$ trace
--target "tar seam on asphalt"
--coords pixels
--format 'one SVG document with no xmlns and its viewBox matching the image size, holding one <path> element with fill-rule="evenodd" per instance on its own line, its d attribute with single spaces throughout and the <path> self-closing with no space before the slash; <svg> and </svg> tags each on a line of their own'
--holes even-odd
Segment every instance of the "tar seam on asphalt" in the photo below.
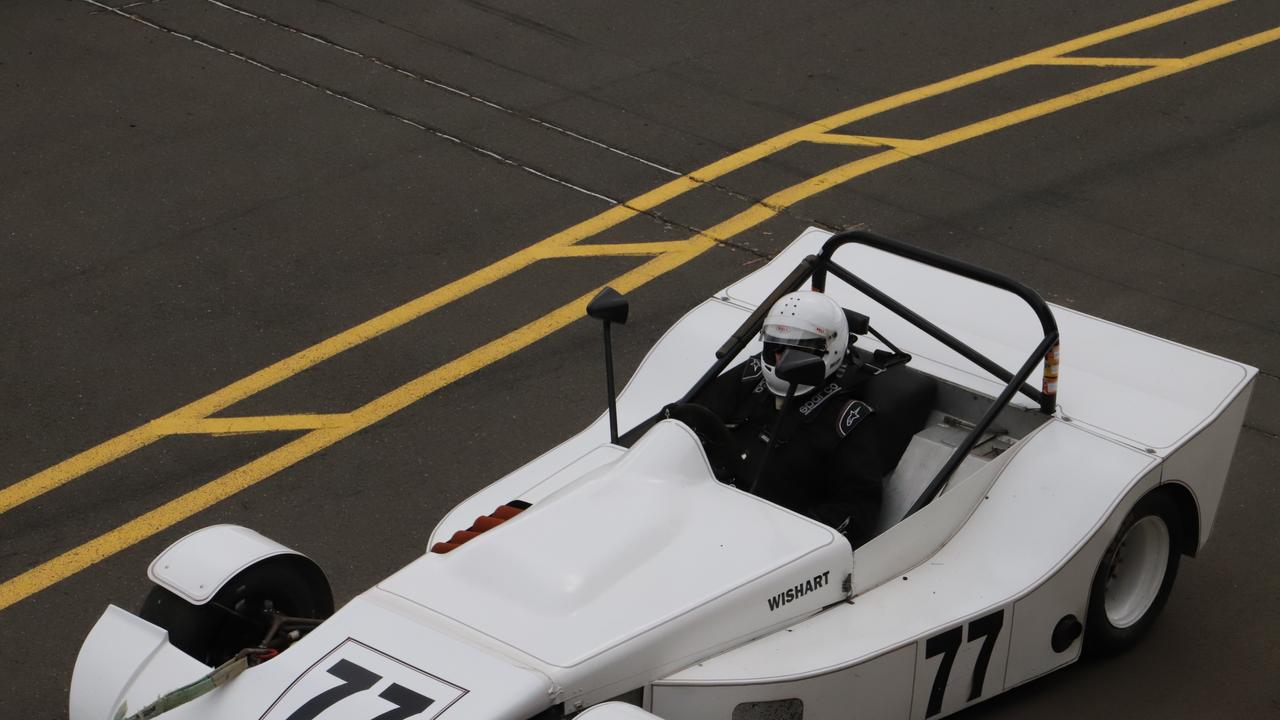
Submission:
<svg viewBox="0 0 1280 720">
<path fill-rule="evenodd" d="M 315 33 L 309 32 L 280 21 L 219 0 L 205 0 L 211 4 L 291 33 L 369 62 L 415 80 L 517 118 L 630 159 L 674 176 L 683 176 L 682 172 L 555 124 L 529 113 L 517 110 L 377 57 L 372 56 Z M 761 205 L 777 213 L 786 215 L 833 232 L 848 228 L 835 227 L 816 218 L 800 215 L 789 207 L 780 207 L 713 181 L 690 177 L 695 182 L 715 189 L 747 203 Z M 701 233 L 697 228 L 673 222 L 652 211 L 641 213 L 696 233 Z M 741 244 L 728 241 L 717 241 L 763 257 L 768 255 Z M 388 114 L 393 114 L 379 108 L 373 108 Z M 615 200 L 616 204 L 627 205 Z"/>
<path fill-rule="evenodd" d="M 362 101 L 348 94 L 299 77 L 279 68 L 193 34 L 180 31 L 139 15 L 106 5 L 98 0 L 82 0 L 100 9 L 103 14 L 110 13 L 215 51 L 361 108 L 384 115 L 484 156 L 570 189 L 634 211 L 669 226 L 678 227 L 696 235 L 706 236 L 703 229 L 673 220 L 652 209 L 646 210 L 634 207 L 625 202 L 588 189 L 517 160 L 383 108 Z M 367 60 L 401 74 L 454 93 L 498 110 L 546 127 L 670 173 L 677 172 L 581 135 L 430 79 L 305 32 L 214 0 L 206 0 L 231 11 L 250 17 Z M 692 181 L 724 192 L 740 200 L 765 207 L 777 214 L 783 214 L 833 232 L 842 230 L 818 219 L 800 215 L 789 208 L 776 207 L 758 198 L 753 198 L 716 183 L 691 177 Z M 771 254 L 754 248 L 742 241 L 711 238 L 717 244 L 764 258 L 772 258 Z"/>
<path fill-rule="evenodd" d="M 1280 440 L 1280 435 L 1245 422 L 1242 426 L 1245 429 L 1255 432 L 1273 440 Z"/>
<path fill-rule="evenodd" d="M 371 105 L 343 92 L 326 87 L 289 73 L 271 65 L 192 34 L 185 33 L 134 14 L 105 5 L 97 0 L 82 0 L 114 14 L 188 41 L 273 73 L 281 77 L 327 94 L 364 109 L 379 113 L 485 156 L 579 192 L 605 201 L 614 205 L 623 205 L 621 201 L 587 189 L 566 180 L 524 164 L 517 160 L 466 141 L 436 128 L 428 126 L 383 108 Z"/>
<path fill-rule="evenodd" d="M 220 0 L 205 0 L 211 4 L 270 25 L 359 58 L 415 80 L 553 131 L 603 149 L 675 176 L 683 176 L 682 172 L 581 134 L 550 122 L 530 113 L 517 110 L 422 74 L 351 48 L 318 34 L 306 31 L 270 17 L 256 13 Z M 779 214 L 784 214 L 834 232 L 848 228 L 837 228 L 814 218 L 798 214 L 791 208 L 773 205 L 760 198 L 751 196 L 716 182 L 690 177 L 693 181 L 723 192 L 737 199 L 748 203 L 761 205 Z M 351 12 L 349 8 L 335 3 L 333 6 Z M 509 14 L 498 11 L 498 15 L 505 17 Z M 476 4 L 479 9 L 488 7 Z"/>
<path fill-rule="evenodd" d="M 135 7 L 143 5 L 154 4 L 162 1 L 160 0 L 140 0 L 133 2 L 122 6 L 118 9 L 126 9 Z"/>
<path fill-rule="evenodd" d="M 410 78 L 507 114 L 536 124 L 553 131 L 606 150 L 649 166 L 674 176 L 681 176 L 681 172 L 580 134 L 532 115 L 524 113 L 392 63 L 345 46 L 322 36 L 312 33 L 218 0 L 205 0 L 211 4 L 284 30 L 370 62 Z"/>
<path fill-rule="evenodd" d="M 235 59 L 275 74 L 303 86 L 308 87 L 353 105 L 397 120 L 407 125 L 448 141 L 499 162 L 510 167 L 520 169 L 537 177 L 543 178 L 574 191 L 580 192 L 613 205 L 619 205 L 661 223 L 684 229 L 699 236 L 707 237 L 719 245 L 746 252 L 764 258 L 772 258 L 767 252 L 757 250 L 743 242 L 737 242 L 709 236 L 701 229 L 666 217 L 654 210 L 645 210 L 629 205 L 624 202 L 580 186 L 565 179 L 557 177 L 544 170 L 533 168 L 520 161 L 481 146 L 445 132 L 438 128 L 431 127 L 384 108 L 359 100 L 345 92 L 333 89 L 294 75 L 261 60 L 257 60 L 231 49 L 224 47 L 204 38 L 169 27 L 133 13 L 126 13 L 121 9 L 102 4 L 99 0 L 83 0 L 84 2 L 101 8 L 102 12 L 113 14 L 133 21 L 180 38 Z M 384 67 L 415 77 L 413 73 L 393 67 L 373 58 L 368 57 L 349 49 L 350 53 L 375 61 Z M 822 225 L 823 229 L 830 229 L 827 224 L 812 220 L 816 224 Z M 307 33 L 282 26 L 306 37 Z M 246 14 L 229 6 L 224 5 L 226 9 Z M 312 37 L 317 42 L 324 42 L 330 46 L 329 42 Z M 588 141 L 606 148 L 600 142 Z M 342 47 L 335 45 L 339 50 L 348 51 Z M 647 164 L 647 160 L 635 159 Z M 713 184 L 702 181 L 695 181 L 704 184 Z M 271 20 L 262 19 L 262 22 L 271 22 Z M 430 82 L 425 77 L 421 79 L 425 82 Z M 510 111 L 498 106 L 494 106 L 505 111 Z M 488 103 L 488 101 L 476 99 L 478 101 Z M 213 3 L 218 6 L 224 4 L 218 3 Z M 759 201 L 758 204 L 768 206 Z"/>
</svg>

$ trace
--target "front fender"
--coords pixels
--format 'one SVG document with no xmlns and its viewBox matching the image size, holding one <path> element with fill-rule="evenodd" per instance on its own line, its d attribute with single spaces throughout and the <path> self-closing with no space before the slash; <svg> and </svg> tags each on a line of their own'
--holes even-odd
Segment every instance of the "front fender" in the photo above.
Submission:
<svg viewBox="0 0 1280 720">
<path fill-rule="evenodd" d="M 234 525 L 224 524 L 206 527 L 188 534 L 165 549 L 148 567 L 148 576 L 153 582 L 195 605 L 207 603 L 232 577 L 261 560 L 283 555 L 295 556 L 315 574 L 323 578 L 323 574 L 313 561 L 297 552 L 250 529 Z"/>
</svg>

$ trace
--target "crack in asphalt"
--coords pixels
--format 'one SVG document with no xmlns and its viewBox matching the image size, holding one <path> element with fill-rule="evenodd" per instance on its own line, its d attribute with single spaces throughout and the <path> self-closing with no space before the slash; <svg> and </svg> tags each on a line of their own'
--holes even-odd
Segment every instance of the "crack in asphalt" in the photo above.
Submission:
<svg viewBox="0 0 1280 720">
<path fill-rule="evenodd" d="M 1242 427 L 1246 429 L 1257 433 L 1273 440 L 1280 440 L 1280 434 L 1277 434 L 1248 423 L 1244 423 Z"/>
<path fill-rule="evenodd" d="M 218 44 L 210 40 L 166 26 L 147 18 L 103 5 L 96 0 L 84 0 L 110 12 L 190 41 L 356 105 L 383 114 L 489 157 L 578 191 L 630 209 L 664 223 L 705 236 L 703 229 L 675 221 L 653 210 L 641 210 L 615 198 L 590 190 L 545 170 L 540 170 L 521 161 L 373 104 L 362 101 L 348 93 L 294 75 L 283 69 Z M 515 109 L 380 58 L 343 45 L 325 37 L 220 0 L 205 0 L 211 4 L 332 48 L 412 79 L 503 113 L 640 163 L 676 177 L 684 176 L 682 172 L 551 122 L 532 114 Z M 716 190 L 745 203 L 764 207 L 775 213 L 834 232 L 849 228 L 834 225 L 818 218 L 795 212 L 792 207 L 779 205 L 713 181 L 690 176 L 693 183 Z M 742 241 L 711 238 L 719 244 L 748 252 L 759 257 L 770 258 L 772 254 L 751 247 Z"/>
<path fill-rule="evenodd" d="M 675 176 L 684 174 L 679 171 L 638 156 L 603 142 L 592 139 L 538 117 L 517 110 L 377 57 L 343 45 L 321 35 L 301 29 L 274 19 L 219 0 L 205 0 L 209 3 L 235 13 L 264 23 L 364 60 L 412 79 L 520 119 L 531 122 L 552 131 L 595 146 Z"/>
<path fill-rule="evenodd" d="M 222 0 L 204 0 L 211 4 L 291 33 L 369 62 L 420 82 L 456 95 L 519 119 L 530 122 L 549 130 L 592 145 L 678 177 L 685 173 L 639 156 L 604 142 L 591 138 L 527 112 L 523 112 L 388 61 L 344 45 L 322 35 L 301 29 L 271 17 L 259 14 Z M 764 198 L 755 197 L 716 182 L 690 176 L 695 183 L 718 190 L 738 200 L 767 208 L 775 213 L 813 224 L 834 232 L 842 229 L 814 218 L 795 213 L 791 208 L 767 202 Z M 672 224 L 702 234 L 697 228 L 669 221 L 657 213 L 643 212 Z M 741 249 L 747 250 L 763 257 L 768 256 L 742 245 Z M 738 246 L 726 240 L 717 240 L 720 244 Z M 395 113 L 379 108 L 373 108 L 390 115 Z M 625 202 L 613 201 L 629 208 Z"/>
<path fill-rule="evenodd" d="M 677 130 L 728 154 L 737 149 L 720 143 L 714 138 L 701 135 L 686 129 L 677 128 L 657 118 L 646 115 L 596 96 L 584 94 L 582 90 L 564 85 L 555 79 L 535 75 L 522 68 L 501 62 L 473 51 L 463 46 L 444 41 L 363 11 L 358 7 L 349 6 L 333 0 L 314 0 L 319 4 L 327 5 L 345 13 L 406 35 L 433 47 L 442 48 L 488 66 L 555 89 L 572 95 L 584 97 L 611 109 L 618 110 L 669 130 Z"/>
<path fill-rule="evenodd" d="M 703 135 L 691 129 L 670 125 L 661 119 L 615 103 L 594 94 L 594 90 L 605 88 L 623 79 L 635 78 L 654 73 L 690 84 L 709 93 L 721 93 L 734 100 L 760 110 L 794 119 L 798 125 L 807 122 L 810 118 L 795 115 L 792 109 L 762 102 L 755 98 L 729 93 L 722 87 L 706 83 L 695 77 L 670 69 L 673 64 L 695 61 L 725 48 L 715 47 L 683 56 L 665 63 L 650 64 L 624 54 L 615 53 L 610 47 L 564 34 L 565 38 L 573 38 L 572 42 L 636 66 L 638 70 L 632 74 L 603 83 L 585 88 L 568 87 L 551 78 L 539 76 L 493 58 L 370 14 L 337 0 L 314 0 L 321 3 L 411 36 L 431 45 L 444 48 L 485 64 L 529 79 L 629 114 L 661 127 L 674 130 L 703 142 L 727 154 L 734 152 L 739 148 L 721 143 L 718 137 Z M 500 13 L 490 13 L 512 23 L 533 29 L 559 41 L 558 31 L 553 28 L 548 32 Z M 748 45 L 760 38 L 774 35 L 788 24 L 772 26 L 753 36 L 737 41 L 739 45 Z M 788 13 L 791 24 L 808 27 L 821 15 L 816 13 L 808 16 Z M 861 0 L 851 4 L 845 2 L 845 9 L 872 4 L 878 0 Z M 480 4 L 459 0 L 480 9 Z"/>
<path fill-rule="evenodd" d="M 367 103 L 348 93 L 313 82 L 263 61 L 251 57 L 191 33 L 186 33 L 133 13 L 129 13 L 103 4 L 97 0 L 82 0 L 106 11 L 236 59 L 364 109 L 379 113 L 490 158 L 525 171 L 581 193 L 586 194 L 616 205 L 625 204 L 615 198 L 581 187 L 568 180 L 535 168 L 502 154 L 475 144 L 441 130 L 386 109 Z"/>
<path fill-rule="evenodd" d="M 137 0 L 137 1 L 122 5 L 117 8 L 112 8 L 112 10 L 117 9 L 121 10 L 146 5 L 155 4 L 160 2 L 163 0 Z M 110 11 L 108 10 L 95 10 L 92 14 L 104 14 Z"/>
<path fill-rule="evenodd" d="M 82 0 L 100 9 L 101 14 L 113 14 L 217 52 L 361 108 L 381 114 L 455 144 L 480 155 L 518 169 L 567 188 L 631 210 L 636 213 L 668 226 L 677 227 L 699 236 L 706 237 L 719 245 L 768 259 L 772 254 L 754 248 L 744 242 L 707 235 L 704 229 L 677 221 L 651 209 L 647 210 L 633 206 L 627 202 L 586 188 L 547 170 L 538 169 L 520 160 L 492 150 L 388 109 L 364 101 L 348 93 L 312 81 L 194 34 L 181 31 L 145 17 L 106 5 L 98 0 Z M 438 82 L 386 62 L 343 47 L 321 38 L 214 0 L 206 0 L 229 10 L 252 17 L 373 62 L 386 68 L 458 94 L 489 106 L 670 173 L 678 172 L 573 132 Z M 711 182 L 690 177 L 696 184 L 720 190 L 738 199 L 765 207 L 778 215 L 784 215 L 834 231 L 839 229 L 819 220 L 798 215 L 785 208 L 753 198 Z"/>
</svg>

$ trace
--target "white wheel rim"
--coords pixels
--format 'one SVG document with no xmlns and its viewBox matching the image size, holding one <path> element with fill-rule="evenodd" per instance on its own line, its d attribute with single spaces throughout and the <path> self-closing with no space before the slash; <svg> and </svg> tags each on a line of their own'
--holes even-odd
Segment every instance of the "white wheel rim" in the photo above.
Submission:
<svg viewBox="0 0 1280 720">
<path fill-rule="evenodd" d="M 1124 535 L 1112 557 L 1105 586 L 1105 610 L 1108 621 L 1116 628 L 1127 628 L 1141 620 L 1157 597 L 1165 576 L 1170 550 L 1169 532 L 1165 523 L 1159 516 L 1151 515 L 1142 518 L 1131 526 Z"/>
</svg>

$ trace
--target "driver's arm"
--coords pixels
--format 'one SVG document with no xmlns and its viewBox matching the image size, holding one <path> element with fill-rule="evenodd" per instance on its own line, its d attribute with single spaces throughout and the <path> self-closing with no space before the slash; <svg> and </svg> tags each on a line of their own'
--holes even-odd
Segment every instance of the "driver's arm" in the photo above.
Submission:
<svg viewBox="0 0 1280 720">
<path fill-rule="evenodd" d="M 837 529 L 847 521 L 844 532 L 855 548 L 872 537 L 878 520 L 882 493 L 882 478 L 893 470 L 875 450 L 885 439 L 882 432 L 883 420 L 872 413 L 851 433 L 840 441 L 828 472 L 822 473 L 825 485 L 808 514 Z"/>
<path fill-rule="evenodd" d="M 754 389 L 759 380 L 748 377 L 747 371 L 750 359 L 730 368 L 711 381 L 691 402 L 708 408 L 725 423 L 733 421 L 733 416 L 738 409 L 743 398 Z"/>
</svg>

